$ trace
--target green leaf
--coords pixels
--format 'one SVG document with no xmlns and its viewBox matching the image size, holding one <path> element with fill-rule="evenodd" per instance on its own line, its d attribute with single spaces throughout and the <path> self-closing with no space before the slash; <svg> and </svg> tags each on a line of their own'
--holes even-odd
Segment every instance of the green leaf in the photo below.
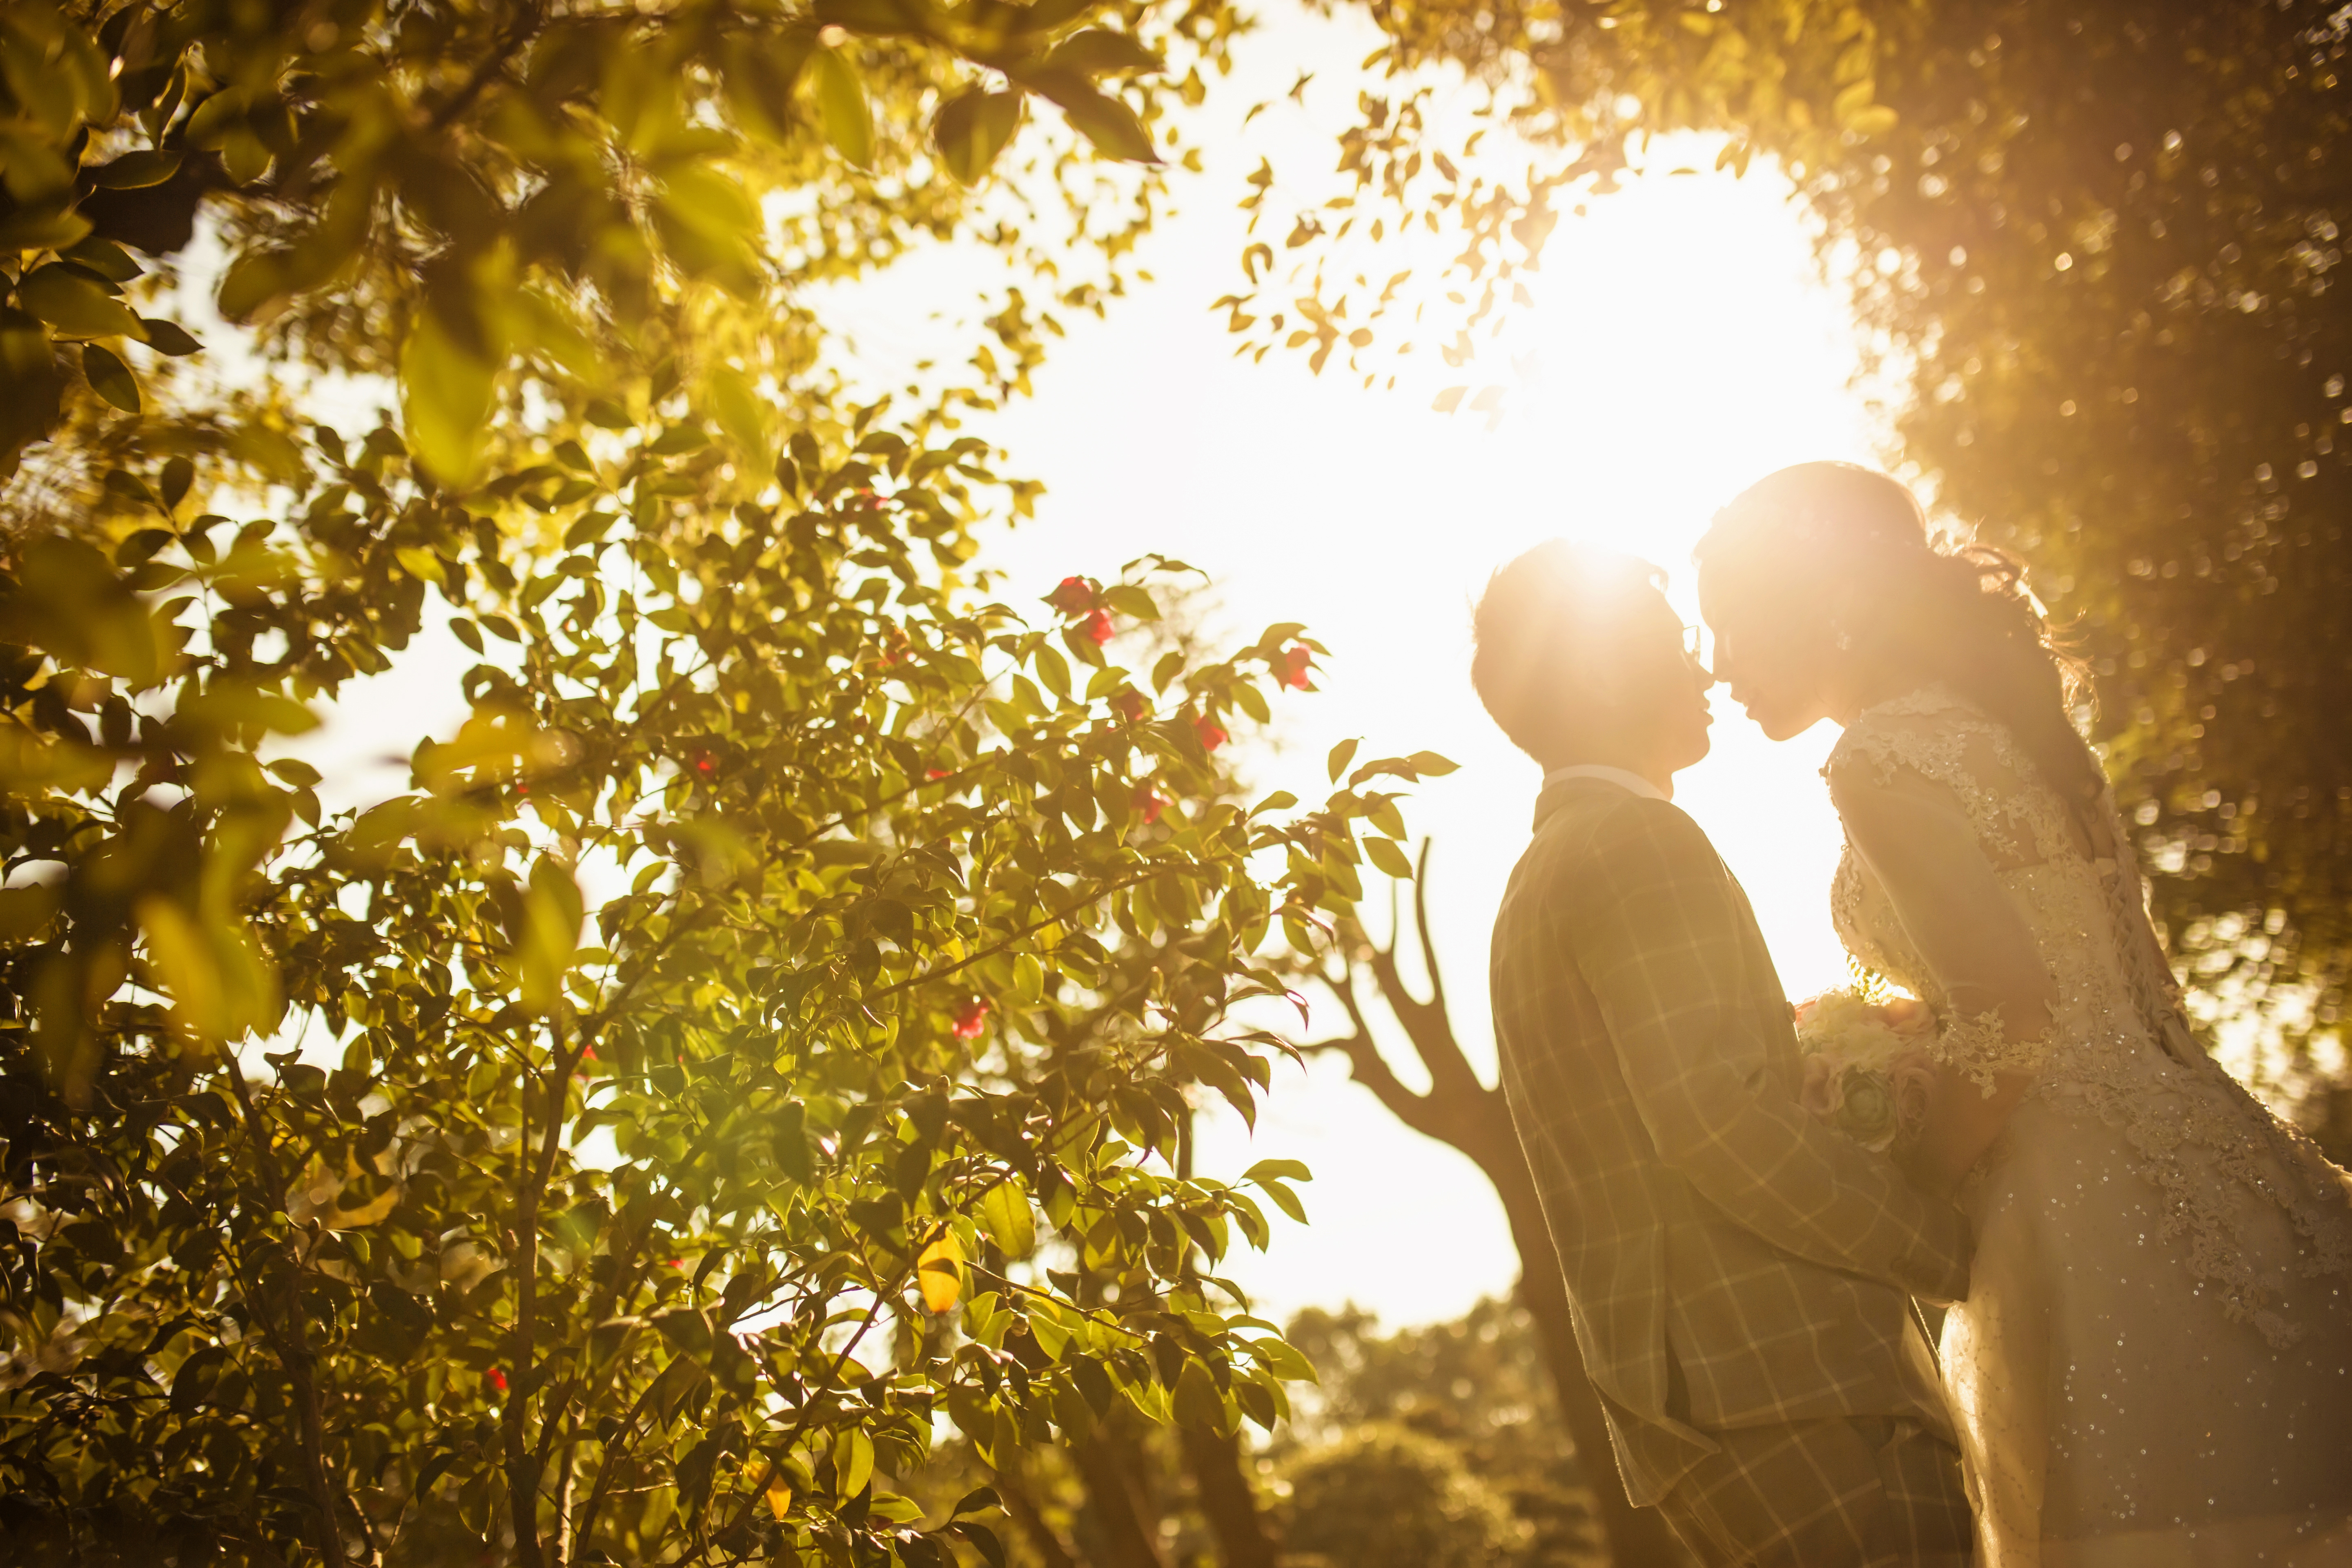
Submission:
<svg viewBox="0 0 2352 1568">
<path fill-rule="evenodd" d="M 1458 770 L 1458 764 L 1434 752 L 1420 751 L 1412 753 L 1408 760 L 1410 765 L 1418 775 L 1424 778 L 1441 777 Z"/>
<path fill-rule="evenodd" d="M 160 184 L 171 179 L 179 170 L 183 156 L 177 152 L 156 150 L 137 150 L 124 153 L 109 163 L 84 170 L 88 176 L 99 188 L 123 190 L 142 188 Z"/>
<path fill-rule="evenodd" d="M 400 381 L 404 427 L 413 450 L 426 468 L 444 483 L 464 484 L 473 478 L 494 387 L 495 369 L 450 334 L 434 310 L 420 310 L 400 358 Z"/>
<path fill-rule="evenodd" d="M 60 335 L 82 338 L 139 335 L 140 324 L 135 313 L 89 279 L 64 265 L 51 263 L 26 275 L 17 285 L 18 301 L 26 311 L 57 330 Z"/>
<path fill-rule="evenodd" d="M 224 276 L 217 295 L 217 305 L 223 316 L 233 321 L 243 321 L 257 313 L 263 306 L 289 289 L 291 275 L 291 253 L 278 248 L 247 251 L 230 265 Z"/>
<path fill-rule="evenodd" d="M 1024 96 L 1016 91 L 991 92 L 973 87 L 944 102 L 934 120 L 933 139 L 949 174 L 966 186 L 977 186 L 1017 131 L 1024 113 Z"/>
<path fill-rule="evenodd" d="M 1319 1377 L 1310 1361 L 1295 1347 L 1285 1341 L 1270 1337 L 1249 1342 L 1262 1363 L 1280 1379 L 1292 1382 L 1319 1383 Z"/>
<path fill-rule="evenodd" d="M 864 1490 L 874 1472 L 875 1452 L 871 1439 L 862 1429 L 854 1426 L 843 1429 L 836 1436 L 833 1451 L 835 1472 L 835 1497 L 845 1502 Z"/>
<path fill-rule="evenodd" d="M 1401 879 L 1410 879 L 1413 872 L 1410 860 L 1393 839 L 1370 835 L 1361 841 L 1368 857 L 1378 868 L 1389 876 Z"/>
<path fill-rule="evenodd" d="M 1051 68 L 1032 73 L 1030 80 L 1063 109 L 1071 124 L 1101 153 L 1115 160 L 1156 165 L 1161 162 L 1139 117 L 1123 102 L 1100 91 L 1078 73 Z"/>
<path fill-rule="evenodd" d="M 201 351 L 202 344 L 176 322 L 155 318 L 141 318 L 139 321 L 140 334 L 146 342 L 158 353 L 175 357 L 189 355 Z"/>
<path fill-rule="evenodd" d="M 1173 1401 L 1173 1413 L 1181 1425 L 1204 1430 L 1225 1431 L 1229 1415 L 1211 1373 L 1199 1360 L 1187 1357 L 1176 1382 Z"/>
<path fill-rule="evenodd" d="M 125 283 L 143 274 L 144 268 L 120 246 L 109 240 L 93 237 L 85 238 L 60 252 L 62 259 L 73 261 L 116 283 Z"/>
<path fill-rule="evenodd" d="M 746 468 L 753 470 L 768 468 L 772 446 L 768 428 L 767 413 L 749 378 L 732 366 L 716 366 L 705 379 L 711 415 L 733 440 L 745 460 Z"/>
<path fill-rule="evenodd" d="M 1076 70 L 1090 77 L 1124 72 L 1156 72 L 1166 68 L 1160 58 L 1129 35 L 1091 27 L 1078 30 L 1055 47 L 1047 57 L 1047 65 Z"/>
<path fill-rule="evenodd" d="M 28 207 L 0 216 L 0 250 L 31 250 L 68 247 L 90 234 L 92 226 L 88 219 L 59 205 L 52 207 Z"/>
<path fill-rule="evenodd" d="M 1328 780 L 1336 785 L 1360 744 L 1360 739 L 1348 739 L 1335 745 L 1328 755 Z"/>
<path fill-rule="evenodd" d="M 871 166 L 875 143 L 871 114 L 865 89 L 854 68 L 836 49 L 820 48 L 810 59 L 810 73 L 819 109 L 820 122 L 827 142 L 851 164 L 862 170 Z"/>
<path fill-rule="evenodd" d="M 1016 1178 L 1009 1176 L 983 1194 L 977 1215 L 1000 1249 L 1011 1259 L 1026 1258 L 1035 1249 L 1036 1237 L 1032 1204 Z"/>
<path fill-rule="evenodd" d="M 14 942 L 28 941 L 38 935 L 59 908 L 60 896 L 58 889 L 37 883 L 0 890 L 0 940 Z"/>
<path fill-rule="evenodd" d="M 129 367 L 120 357 L 98 343 L 85 344 L 82 355 L 84 374 L 93 391 L 107 402 L 122 411 L 135 415 L 142 412 L 142 401 L 137 382 Z"/>
<path fill-rule="evenodd" d="M 1033 663 L 1043 684 L 1058 698 L 1066 699 L 1072 693 L 1071 675 L 1067 662 L 1061 654 L 1048 644 L 1040 642 Z"/>
<path fill-rule="evenodd" d="M 1311 1172 L 1307 1165 L 1296 1160 L 1276 1158 L 1256 1162 L 1240 1177 L 1243 1184 L 1258 1184 L 1269 1179 L 1312 1181 Z"/>
<path fill-rule="evenodd" d="M 1256 1184 L 1289 1217 L 1302 1225 L 1308 1223 L 1307 1213 L 1296 1194 L 1280 1181 L 1265 1180 Z"/>
<path fill-rule="evenodd" d="M 569 870 L 552 858 L 542 856 L 534 864 L 524 900 L 525 930 L 520 946 L 522 980 L 521 1003 L 525 1008 L 541 1016 L 552 1012 L 562 994 L 562 980 L 576 951 L 583 913 L 583 897 Z"/>
</svg>

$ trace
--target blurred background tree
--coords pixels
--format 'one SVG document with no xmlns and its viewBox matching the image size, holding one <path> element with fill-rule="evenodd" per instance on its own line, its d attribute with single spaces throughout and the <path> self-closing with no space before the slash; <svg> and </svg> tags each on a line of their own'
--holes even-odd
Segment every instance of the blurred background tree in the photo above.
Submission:
<svg viewBox="0 0 2352 1568">
<path fill-rule="evenodd" d="M 2080 635 L 2100 677 L 2095 733 L 2149 863 L 2156 911 L 2206 1015 L 2312 1037 L 2340 1024 L 2352 941 L 2352 637 L 2342 611 L 2351 594 L 2352 332 L 2339 272 L 2347 202 L 2346 16 L 2318 0 L 2154 10 L 2113 0 L 2055 7 L 2018 0 L 1909 5 L 1771 0 L 1428 3 L 1370 6 L 1392 79 L 1341 140 L 1341 190 L 1320 206 L 1271 211 L 1264 180 L 1231 326 L 1259 353 L 1281 345 L 1375 378 L 1416 335 L 1465 374 L 1439 407 L 1497 408 L 1507 389 L 1478 362 L 1486 330 L 1512 309 L 1559 215 L 1615 188 L 1653 132 L 1692 128 L 1722 135 L 1721 167 L 1777 159 L 1818 221 L 1824 267 L 1845 284 L 1905 396 L 1893 415 L 1902 453 L 1946 512 L 2029 559 L 2034 588 Z M 1381 242 L 1407 224 L 1437 226 L 1454 245 L 1443 277 L 1404 289 Z M 1476 115 L 1440 123 L 1426 80 L 1438 68 L 1460 69 L 1482 89 Z M 2352 1153 L 2352 1104 L 2339 1089 L 2330 1136 Z M 1533 145 L 1521 171 L 1494 149 Z"/>
<path fill-rule="evenodd" d="M 1356 1308 L 1302 1312 L 1286 1332 L 1318 1368 L 1318 1385 L 1301 1391 L 1294 1417 L 1271 1447 L 1270 1466 L 1288 1488 L 1281 1511 L 1287 1548 L 1337 1563 L 1433 1561 L 1570 1568 L 1615 1561 L 1597 1529 L 1590 1476 L 1563 1429 L 1553 1373 L 1538 1325 L 1523 1305 L 1488 1299 L 1458 1320 L 1381 1334 L 1372 1316 Z M 1428 1542 L 1426 1557 L 1411 1556 L 1407 1543 Z"/>
</svg>

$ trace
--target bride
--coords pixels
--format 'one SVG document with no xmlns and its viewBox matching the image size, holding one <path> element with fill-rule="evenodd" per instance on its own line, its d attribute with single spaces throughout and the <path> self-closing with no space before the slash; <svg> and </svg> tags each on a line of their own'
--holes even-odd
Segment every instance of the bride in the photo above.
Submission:
<svg viewBox="0 0 2352 1568">
<path fill-rule="evenodd" d="M 2146 914 L 2138 869 L 2096 763 L 2066 715 L 2075 668 L 2051 646 L 2012 560 L 1989 548 L 1932 545 L 1919 504 L 1896 480 L 1849 464 L 1809 463 L 1771 474 L 1727 506 L 1697 549 L 1701 601 L 1715 638 L 1715 671 L 1771 739 L 1790 739 L 1826 716 L 1844 728 L 1824 772 L 1846 832 L 1832 912 L 1853 958 L 1931 1003 L 1938 1018 L 1935 1094 L 1906 1163 L 1916 1182 L 1957 1195 L 1977 1235 L 1970 1295 L 1945 1318 L 1940 1360 L 1968 1466 L 1981 1568 L 2352 1563 L 2352 1181 L 2230 1079 L 2190 1037 L 2167 960 Z"/>
</svg>

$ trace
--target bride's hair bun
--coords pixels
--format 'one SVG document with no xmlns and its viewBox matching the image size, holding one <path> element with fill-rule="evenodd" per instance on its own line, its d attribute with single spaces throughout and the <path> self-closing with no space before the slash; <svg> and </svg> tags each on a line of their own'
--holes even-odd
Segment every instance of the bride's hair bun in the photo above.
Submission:
<svg viewBox="0 0 2352 1568">
<path fill-rule="evenodd" d="M 1853 658 L 1901 662 L 1922 668 L 2012 732 L 2048 783 L 2068 800 L 2086 806 L 2102 794 L 2104 776 L 2069 714 L 2090 693 L 2085 667 L 2058 638 L 2025 587 L 2023 563 L 1997 546 L 1936 535 L 1913 492 L 1884 473 L 1849 462 L 1802 463 L 1769 474 L 1722 508 L 1693 554 L 1704 574 L 1771 590 L 1790 614 L 1835 617 Z"/>
</svg>

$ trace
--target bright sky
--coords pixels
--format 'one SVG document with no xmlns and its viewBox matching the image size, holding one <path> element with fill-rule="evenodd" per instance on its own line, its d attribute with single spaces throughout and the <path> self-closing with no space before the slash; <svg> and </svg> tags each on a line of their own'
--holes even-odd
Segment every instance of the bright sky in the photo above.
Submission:
<svg viewBox="0 0 2352 1568">
<path fill-rule="evenodd" d="M 1269 621 L 1301 620 L 1332 650 L 1317 695 L 1283 698 L 1281 744 L 1248 759 L 1260 784 L 1319 799 L 1328 746 L 1361 735 L 1369 756 L 1434 749 L 1463 765 L 1408 804 L 1409 825 L 1436 839 L 1432 902 L 1458 1035 L 1483 1067 L 1493 1060 L 1484 970 L 1492 911 L 1526 836 L 1538 777 L 1483 718 L 1466 680 L 1468 605 L 1492 569 L 1531 543 L 1559 534 L 1608 541 L 1670 569 L 1673 599 L 1696 622 L 1687 554 L 1715 508 L 1767 470 L 1808 458 L 1877 458 L 1881 433 L 1853 380 L 1858 353 L 1848 315 L 1819 275 L 1786 185 L 1760 163 L 1747 176 L 1654 174 L 1559 226 L 1533 288 L 1538 299 L 1467 376 L 1428 360 L 1424 381 L 1370 394 L 1339 371 L 1317 381 L 1295 356 L 1237 363 L 1211 301 L 1236 286 L 1244 178 L 1265 153 L 1286 173 L 1324 170 L 1371 36 L 1351 14 L 1334 20 L 1286 15 L 1239 50 L 1241 69 L 1186 138 L 1207 148 L 1206 174 L 1176 179 L 1178 214 L 1148 242 L 1142 261 L 1157 278 L 1099 321 L 1075 321 L 1026 401 L 976 431 L 1010 449 L 1009 471 L 1048 481 L 1038 521 L 986 541 L 1016 605 L 1074 572 L 1109 577 L 1129 559 L 1156 550 L 1204 568 L 1216 581 L 1223 624 L 1250 638 Z M 1517 1262 L 1489 1187 L 1466 1160 L 1405 1130 L 1328 1058 L 1306 1074 L 1285 1066 L 1254 1137 L 1222 1106 L 1203 1126 L 1203 1171 L 1231 1175 L 1265 1154 L 1303 1159 L 1314 1169 L 1307 1228 L 1279 1219 L 1271 1252 L 1228 1260 L 1266 1316 L 1352 1300 L 1395 1325 L 1448 1318 L 1515 1279 Z M 1748 889 L 1792 995 L 1841 984 L 1844 971 L 1825 909 L 1838 833 L 1817 775 L 1830 731 L 1774 748 L 1718 694 L 1715 752 L 1677 790 Z M 330 770 L 335 807 L 397 792 L 419 724 L 445 733 L 461 713 L 454 678 L 470 659 L 446 636 L 428 637 L 301 749 Z M 919 259 L 845 301 L 878 388 L 941 342 L 924 318 L 971 298 L 970 258 L 950 252 Z M 1430 411 L 1436 388 L 1467 380 L 1507 384 L 1512 413 L 1499 427 Z M 1281 104 L 1236 134 L 1243 109 L 1286 92 L 1300 67 L 1328 62 L 1302 110 Z M 1660 142 L 1649 165 L 1712 167 L 1712 144 Z M 1312 1033 L 1339 1033 L 1344 1022 L 1327 1000 Z"/>
<path fill-rule="evenodd" d="M 1236 286 L 1244 177 L 1269 150 L 1278 169 L 1330 167 L 1329 118 L 1354 97 L 1349 69 L 1370 45 L 1353 20 L 1286 20 L 1244 49 L 1229 114 L 1286 90 L 1298 66 L 1328 60 L 1334 81 L 1308 89 L 1307 114 L 1278 108 L 1241 138 L 1209 138 L 1207 173 L 1176 186 L 1180 213 L 1145 248 L 1156 281 L 1056 346 L 1031 399 L 980 430 L 1010 449 L 1008 469 L 1048 483 L 1037 522 L 990 540 L 984 559 L 1010 574 L 1004 595 L 1017 605 L 1074 572 L 1110 577 L 1125 560 L 1156 550 L 1204 568 L 1216 582 L 1225 624 L 1248 637 L 1272 620 L 1301 620 L 1333 651 L 1315 697 L 1286 696 L 1283 746 L 1250 762 L 1263 785 L 1320 799 L 1328 746 L 1360 734 L 1370 756 L 1432 748 L 1463 764 L 1408 805 L 1409 826 L 1436 839 L 1431 900 L 1458 1036 L 1483 1066 L 1494 1059 L 1484 974 L 1491 915 L 1527 834 L 1538 775 L 1484 719 L 1466 679 L 1468 606 L 1489 572 L 1523 548 L 1555 534 L 1608 541 L 1670 569 L 1675 603 L 1696 622 L 1688 552 L 1715 509 L 1767 470 L 1809 458 L 1877 458 L 1879 429 L 1853 380 L 1858 354 L 1849 315 L 1820 277 L 1785 183 L 1759 163 L 1747 176 L 1654 174 L 1554 231 L 1528 311 L 1482 360 L 1503 367 L 1514 412 L 1499 427 L 1429 410 L 1435 388 L 1466 379 L 1431 360 L 1425 383 L 1370 394 L 1339 372 L 1314 380 L 1296 358 L 1236 363 L 1212 300 Z M 1230 1175 L 1265 1154 L 1302 1158 L 1314 1169 L 1307 1228 L 1281 1222 L 1270 1253 L 1229 1261 L 1266 1316 L 1351 1299 L 1394 1325 L 1448 1317 L 1515 1279 L 1517 1262 L 1489 1187 L 1469 1162 L 1402 1127 L 1330 1058 L 1306 1075 L 1285 1066 L 1254 1137 L 1222 1106 L 1202 1137 L 1204 1170 Z M 1715 752 L 1676 792 L 1748 888 L 1792 995 L 1842 984 L 1844 963 L 1826 918 L 1838 834 L 1818 775 L 1832 731 L 1774 747 L 1718 692 Z M 870 301 L 869 353 L 911 339 L 910 314 L 941 279 L 914 268 Z M 1710 168 L 1713 144 L 1659 142 L 1648 163 Z M 1339 1033 L 1345 1021 L 1327 1000 L 1312 1032 Z M 1535 355 L 1528 382 L 1507 372 Z"/>
</svg>

